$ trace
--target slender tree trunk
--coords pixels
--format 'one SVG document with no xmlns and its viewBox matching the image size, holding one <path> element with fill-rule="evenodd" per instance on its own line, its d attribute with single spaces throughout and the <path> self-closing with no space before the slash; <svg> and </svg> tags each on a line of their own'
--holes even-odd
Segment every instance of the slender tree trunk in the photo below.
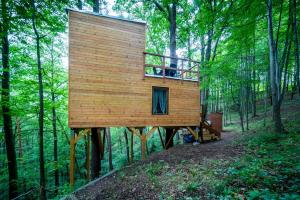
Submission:
<svg viewBox="0 0 300 200">
<path fill-rule="evenodd" d="M 272 4 L 272 0 L 267 0 L 267 8 L 268 26 L 269 42 L 269 46 L 270 72 L 270 76 L 271 86 L 272 96 L 273 106 L 272 104 L 273 110 L 273 117 L 275 124 L 275 130 L 278 134 L 279 133 L 283 131 L 283 127 L 281 119 L 280 104 L 281 104 L 280 93 L 280 79 L 279 81 L 280 75 L 277 54 L 273 36 L 273 25 Z"/>
<path fill-rule="evenodd" d="M 99 0 L 93 0 L 93 12 L 98 13 L 99 13 L 99 9 L 100 3 L 99 5 Z"/>
<path fill-rule="evenodd" d="M 128 136 L 126 130 L 124 130 L 124 135 L 126 147 L 126 152 L 127 162 L 130 163 L 129 147 Z"/>
<path fill-rule="evenodd" d="M 18 151 L 19 155 L 18 154 L 19 158 L 22 158 L 22 135 L 21 131 L 20 122 L 19 118 L 16 118 L 16 130 L 18 137 L 18 147 L 19 153 Z"/>
<path fill-rule="evenodd" d="M 173 128 L 166 128 L 165 144 L 166 149 L 171 148 L 169 147 L 173 147 L 173 145 L 174 145 L 172 136 L 173 134 Z M 170 140 L 170 142 L 168 141 Z M 169 145 L 168 143 L 169 142 Z"/>
<path fill-rule="evenodd" d="M 1 24 L 1 31 L 2 55 L 2 63 L 3 67 L 2 78 L 2 88 L 1 99 L 4 131 L 5 137 L 6 150 L 8 163 L 9 183 L 9 198 L 11 199 L 17 196 L 18 192 L 18 176 L 16 156 L 15 147 L 15 139 L 13 134 L 12 125 L 12 121 L 10 105 L 10 77 L 9 54 L 9 42 L 8 38 L 9 24 L 9 18 L 8 13 L 7 0 L 1 0 L 1 13 L 3 21 Z"/>
<path fill-rule="evenodd" d="M 83 7 L 82 0 L 77 0 L 77 1 L 76 5 L 79 10 L 82 10 Z"/>
<path fill-rule="evenodd" d="M 40 199 L 46 199 L 46 195 L 45 184 L 46 180 L 45 179 L 44 156 L 44 141 L 43 137 L 44 131 L 44 104 L 43 85 L 43 81 L 42 68 L 40 52 L 40 36 L 36 26 L 36 13 L 35 0 L 31 0 L 33 10 L 32 17 L 32 24 L 35 36 L 36 44 L 37 63 L 38 71 L 38 76 L 39 96 L 39 147 L 40 167 Z"/>
<path fill-rule="evenodd" d="M 91 171 L 92 179 L 95 179 L 100 176 L 99 175 L 101 170 L 101 166 L 100 145 L 98 136 L 99 136 L 98 132 L 98 128 L 92 128 L 91 130 L 91 134 L 92 150 L 92 154 Z"/>
<path fill-rule="evenodd" d="M 171 6 L 172 7 L 168 7 L 169 13 L 170 30 L 170 56 L 173 57 L 177 57 L 176 52 L 176 11 L 176 3 L 173 2 Z M 177 66 L 177 59 L 171 59 L 171 65 L 175 65 L 176 68 Z"/>
<path fill-rule="evenodd" d="M 55 193 L 58 194 L 59 182 L 59 178 L 58 161 L 58 147 L 57 128 L 57 120 L 55 104 L 56 103 L 55 99 L 54 84 L 54 59 L 53 54 L 52 52 L 54 51 L 53 46 L 54 45 L 52 41 L 51 52 L 51 63 L 52 67 L 51 76 L 51 92 L 52 110 L 52 120 L 53 138 L 53 151 L 55 168 L 54 172 L 55 186 Z"/>
<path fill-rule="evenodd" d="M 53 137 L 53 151 L 55 167 L 54 175 L 55 179 L 55 189 L 56 195 L 58 192 L 59 182 L 59 178 L 58 161 L 58 145 L 57 130 L 56 117 L 55 100 L 55 95 L 53 89 L 52 89 L 51 93 L 52 107 L 52 119 Z"/>
<path fill-rule="evenodd" d="M 111 137 L 110 128 L 108 128 L 110 127 L 106 128 L 107 138 L 108 152 L 109 168 L 110 171 L 113 170 L 112 155 L 112 150 Z"/>
<path fill-rule="evenodd" d="M 131 133 L 131 136 L 130 141 L 131 139 L 130 146 L 130 162 L 132 163 L 134 159 L 134 152 L 133 148 L 134 142 L 134 135 L 135 134 Z"/>
<path fill-rule="evenodd" d="M 300 68 L 299 57 L 299 49 L 298 32 L 297 15 L 297 2 L 296 0 L 292 0 L 293 4 L 292 8 L 293 10 L 293 15 L 292 19 L 293 19 L 292 25 L 293 29 L 294 47 L 295 63 L 296 79 L 296 83 L 298 91 L 299 99 L 300 97 L 300 83 L 299 72 Z"/>
</svg>

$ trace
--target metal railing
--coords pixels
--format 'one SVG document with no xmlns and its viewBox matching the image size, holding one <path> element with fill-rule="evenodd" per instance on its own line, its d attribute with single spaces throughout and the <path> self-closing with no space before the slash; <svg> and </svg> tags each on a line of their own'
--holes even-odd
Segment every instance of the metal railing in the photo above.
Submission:
<svg viewBox="0 0 300 200">
<path fill-rule="evenodd" d="M 199 82 L 200 80 L 200 62 L 187 59 L 168 56 L 153 53 L 145 52 L 144 53 L 144 58 L 143 77 L 157 77 L 165 79 L 166 78 L 167 78 L 190 81 L 195 81 Z"/>
</svg>

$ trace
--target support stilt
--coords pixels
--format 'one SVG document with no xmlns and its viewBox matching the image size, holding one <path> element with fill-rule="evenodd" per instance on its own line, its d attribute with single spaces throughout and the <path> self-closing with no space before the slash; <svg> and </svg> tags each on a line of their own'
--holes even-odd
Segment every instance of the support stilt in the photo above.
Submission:
<svg viewBox="0 0 300 200">
<path fill-rule="evenodd" d="M 173 131 L 172 135 L 170 136 L 165 146 L 165 149 L 169 149 L 168 148 L 173 146 L 174 145 L 170 146 L 170 144 L 173 144 L 173 138 L 176 133 L 178 129 L 172 129 Z"/>
</svg>

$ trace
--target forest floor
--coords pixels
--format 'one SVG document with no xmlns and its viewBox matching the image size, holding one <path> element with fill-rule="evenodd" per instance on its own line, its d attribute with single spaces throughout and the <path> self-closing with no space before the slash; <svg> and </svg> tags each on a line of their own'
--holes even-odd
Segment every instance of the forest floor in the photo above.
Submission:
<svg viewBox="0 0 300 200">
<path fill-rule="evenodd" d="M 66 199 L 217 199 L 224 197 L 237 199 L 263 197 L 267 199 L 274 198 L 296 199 L 300 197 L 297 193 L 300 191 L 300 139 L 299 135 L 300 129 L 300 104 L 296 100 L 283 104 L 283 121 L 289 132 L 287 135 L 279 136 L 271 132 L 273 126 L 270 117 L 270 112 L 267 113 L 268 117 L 264 126 L 263 112 L 259 113 L 258 117 L 251 119 L 250 126 L 250 130 L 242 133 L 237 125 L 233 125 L 225 129 L 221 140 L 198 145 L 187 144 L 177 145 L 167 150 L 160 152 L 151 154 L 145 161 L 138 161 L 98 181 L 96 181 L 74 192 Z"/>
</svg>

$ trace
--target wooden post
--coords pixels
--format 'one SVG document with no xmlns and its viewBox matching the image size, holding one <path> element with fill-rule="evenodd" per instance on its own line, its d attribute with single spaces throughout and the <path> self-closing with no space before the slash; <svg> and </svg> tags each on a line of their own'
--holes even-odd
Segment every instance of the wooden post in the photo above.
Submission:
<svg viewBox="0 0 300 200">
<path fill-rule="evenodd" d="M 141 150 L 142 160 L 145 160 L 146 158 L 146 140 L 147 142 L 146 135 L 144 134 L 142 134 L 140 138 L 141 140 Z"/>
<path fill-rule="evenodd" d="M 72 190 L 73 190 L 74 182 L 74 177 L 75 165 L 74 167 L 75 161 L 75 134 L 76 134 L 74 130 L 72 128 L 71 130 L 70 147 L 70 185 Z"/>
<path fill-rule="evenodd" d="M 87 139 L 86 155 L 86 168 L 87 174 L 86 179 L 89 180 L 90 180 L 90 132 L 88 132 L 86 137 Z"/>
</svg>

